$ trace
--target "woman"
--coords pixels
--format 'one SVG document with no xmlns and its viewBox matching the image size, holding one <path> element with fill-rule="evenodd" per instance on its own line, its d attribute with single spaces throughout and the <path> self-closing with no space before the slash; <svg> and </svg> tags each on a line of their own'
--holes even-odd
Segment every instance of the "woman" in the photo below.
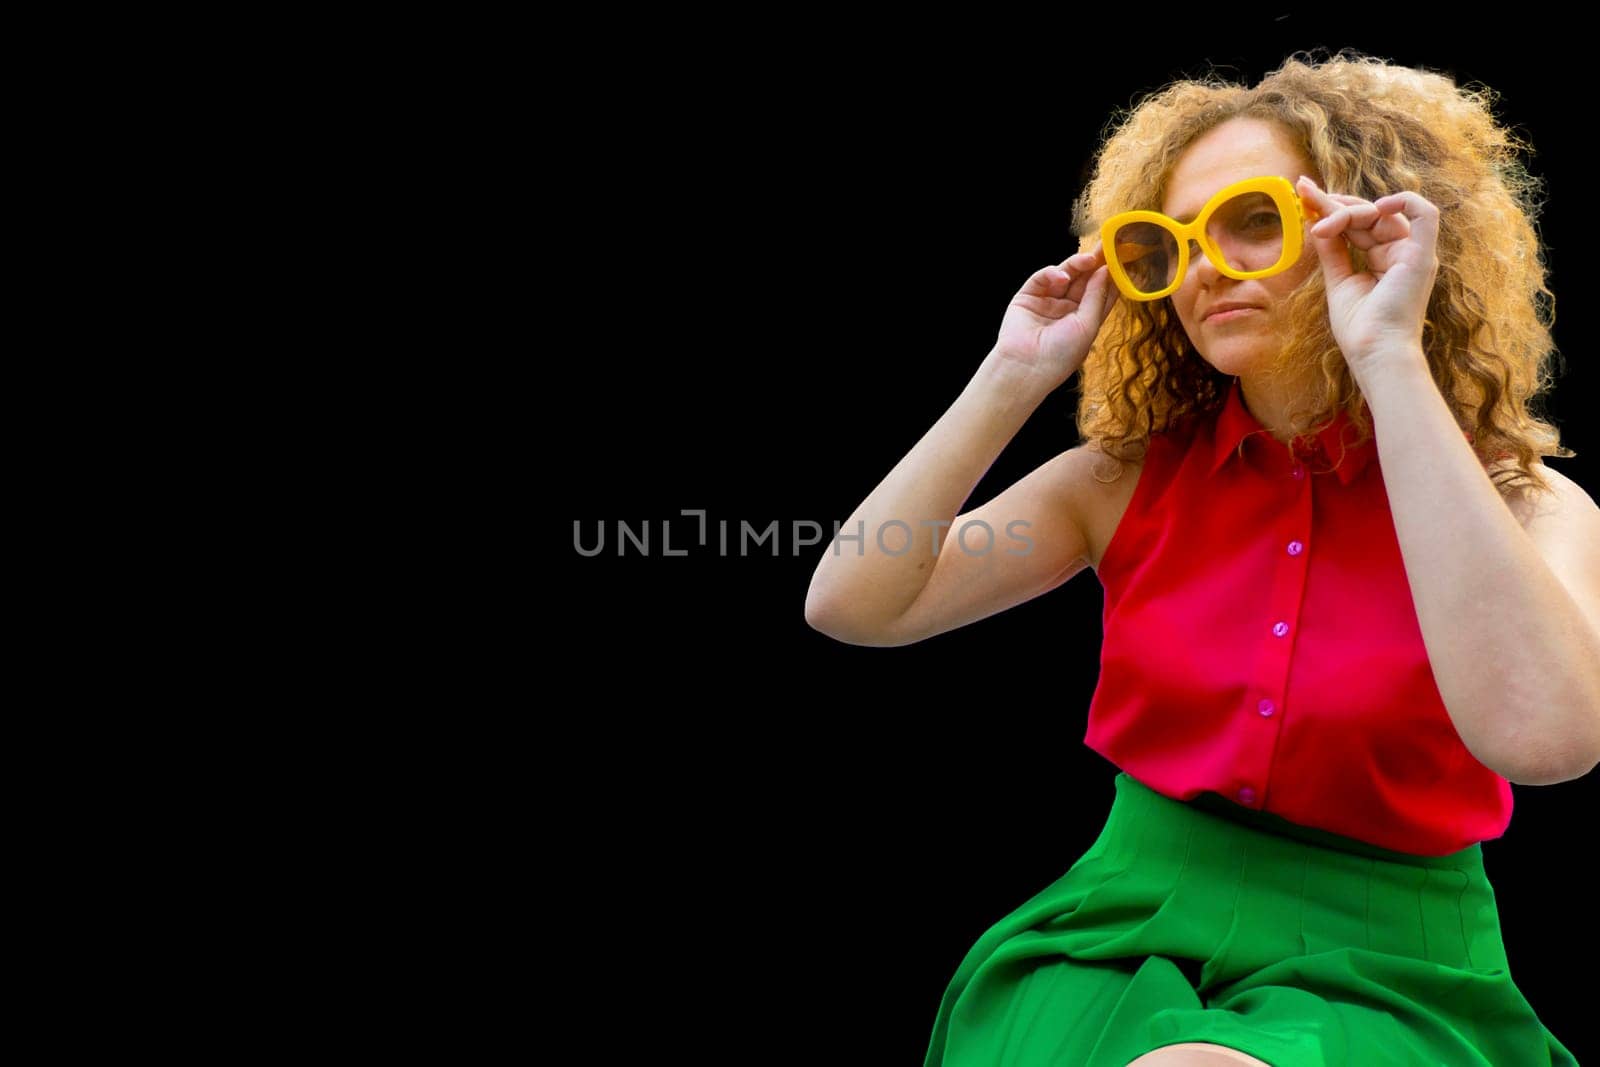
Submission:
<svg viewBox="0 0 1600 1067">
<path fill-rule="evenodd" d="M 1091 565 L 1105 588 L 1105 639 L 1085 742 L 1119 767 L 1110 815 L 1097 841 L 1065 874 L 982 935 L 958 968 L 939 1007 L 925 1063 L 1169 1067 L 1215 1064 L 1575 1064 L 1512 981 L 1480 846 L 1508 826 L 1513 784 L 1552 784 L 1585 775 L 1600 758 L 1600 508 L 1539 457 L 1574 455 L 1526 406 L 1542 389 L 1553 343 L 1538 298 L 1547 296 L 1526 175 L 1484 99 L 1437 75 L 1344 53 L 1320 64 L 1292 57 L 1255 87 L 1184 80 L 1146 98 L 1108 136 L 1074 214 L 1082 251 L 1029 277 L 1007 310 L 995 345 L 962 395 L 842 526 L 865 535 L 856 551 L 825 552 L 807 596 L 807 622 L 850 644 L 903 645 L 964 625 L 1044 593 Z M 978 508 L 958 514 L 967 494 L 1040 400 L 1082 368 L 1079 428 L 1085 439 Z M 1028 551 L 976 551 L 964 537 L 976 524 L 1029 536 Z"/>
</svg>

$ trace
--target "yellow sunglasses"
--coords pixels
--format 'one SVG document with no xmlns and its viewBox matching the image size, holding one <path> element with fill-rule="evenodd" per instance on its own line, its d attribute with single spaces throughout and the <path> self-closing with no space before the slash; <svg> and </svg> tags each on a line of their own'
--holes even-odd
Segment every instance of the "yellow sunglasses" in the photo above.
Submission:
<svg viewBox="0 0 1600 1067">
<path fill-rule="evenodd" d="M 1184 223 L 1156 211 L 1134 210 L 1113 215 L 1101 225 L 1101 242 L 1112 278 L 1123 294 L 1133 301 L 1149 301 L 1168 296 L 1180 286 L 1188 271 L 1190 241 L 1196 242 L 1222 275 L 1239 280 L 1266 277 L 1290 268 L 1302 255 L 1304 227 L 1321 217 L 1317 210 L 1301 198 L 1290 181 L 1277 175 L 1247 178 L 1221 189 L 1208 200 L 1191 223 Z"/>
</svg>

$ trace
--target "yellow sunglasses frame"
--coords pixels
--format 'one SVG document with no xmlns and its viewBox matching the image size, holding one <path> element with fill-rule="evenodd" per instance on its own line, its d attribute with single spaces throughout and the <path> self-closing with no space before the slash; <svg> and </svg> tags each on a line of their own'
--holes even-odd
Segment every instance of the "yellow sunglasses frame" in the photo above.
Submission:
<svg viewBox="0 0 1600 1067">
<path fill-rule="evenodd" d="M 1303 229 L 1321 217 L 1317 210 L 1301 198 L 1290 181 L 1280 176 L 1262 176 L 1242 180 L 1222 188 L 1208 200 L 1192 222 L 1185 224 L 1156 211 L 1132 210 L 1111 216 L 1101 226 L 1101 247 L 1110 250 L 1117 229 L 1137 221 L 1161 226 L 1175 237 L 1179 251 L 1174 283 L 1159 292 L 1148 294 L 1138 291 L 1128 277 L 1119 258 L 1108 253 L 1106 260 L 1111 277 L 1123 295 L 1134 301 L 1150 301 L 1165 297 L 1178 289 L 1187 275 L 1190 241 L 1194 240 L 1223 276 L 1240 280 L 1267 277 L 1287 269 L 1300 259 L 1304 246 Z M 1210 217 L 1223 203 L 1237 196 L 1253 192 L 1265 192 L 1275 201 L 1281 218 L 1295 220 L 1296 224 L 1284 228 L 1282 257 L 1274 266 L 1260 270 L 1244 272 L 1231 268 L 1205 230 Z"/>
</svg>

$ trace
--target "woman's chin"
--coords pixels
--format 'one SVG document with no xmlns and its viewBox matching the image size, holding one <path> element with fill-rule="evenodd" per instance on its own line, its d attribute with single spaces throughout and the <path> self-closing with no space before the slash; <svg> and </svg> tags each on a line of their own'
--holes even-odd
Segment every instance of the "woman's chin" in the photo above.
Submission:
<svg viewBox="0 0 1600 1067">
<path fill-rule="evenodd" d="M 1224 344 L 1209 345 L 1209 351 L 1201 353 L 1204 359 L 1220 372 L 1234 377 L 1243 376 L 1271 365 L 1272 353 L 1263 350 L 1257 345 Z"/>
</svg>

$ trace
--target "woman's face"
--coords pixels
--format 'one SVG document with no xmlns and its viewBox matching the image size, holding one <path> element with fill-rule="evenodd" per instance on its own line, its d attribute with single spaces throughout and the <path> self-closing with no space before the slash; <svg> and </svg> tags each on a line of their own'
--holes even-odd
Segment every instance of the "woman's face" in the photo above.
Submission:
<svg viewBox="0 0 1600 1067">
<path fill-rule="evenodd" d="M 1169 299 L 1195 349 L 1220 371 L 1233 376 L 1271 365 L 1276 357 L 1283 301 L 1320 264 L 1308 236 L 1298 261 L 1284 271 L 1266 278 L 1237 280 L 1223 276 L 1194 243 L 1186 275 Z M 1321 183 L 1321 177 L 1277 125 L 1259 119 L 1239 117 L 1210 130 L 1186 149 L 1169 178 L 1161 209 L 1164 214 L 1181 221 L 1190 221 L 1213 194 L 1233 182 L 1254 176 L 1277 175 L 1293 183 L 1302 173 Z M 1214 318 L 1204 318 L 1213 307 L 1226 301 L 1252 305 L 1256 309 Z"/>
</svg>

